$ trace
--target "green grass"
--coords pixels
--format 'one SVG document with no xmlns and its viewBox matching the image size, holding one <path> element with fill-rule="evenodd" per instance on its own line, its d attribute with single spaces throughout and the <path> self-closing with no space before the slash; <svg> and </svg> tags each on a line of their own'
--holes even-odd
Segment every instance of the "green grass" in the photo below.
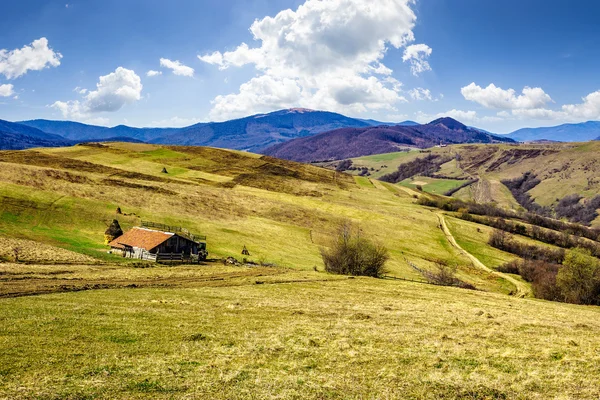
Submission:
<svg viewBox="0 0 600 400">
<path fill-rule="evenodd" d="M 473 266 L 472 261 L 448 242 L 435 211 L 417 205 L 412 188 L 332 172 L 306 165 L 263 159 L 256 155 L 205 148 L 171 148 L 142 144 L 114 144 L 101 148 L 83 146 L 42 150 L 43 154 L 63 157 L 50 166 L 38 165 L 35 153 L 18 153 L 0 164 L 0 241 L 9 247 L 20 242 L 32 254 L 40 253 L 51 263 L 58 247 L 95 257 L 94 263 L 82 257 L 72 264 L 0 263 L 0 398 L 20 399 L 241 398 L 472 398 L 597 398 L 600 349 L 597 334 L 599 309 L 509 297 L 507 282 Z M 210 257 L 241 257 L 242 246 L 249 248 L 251 260 L 277 264 L 273 267 L 232 267 L 217 264 L 146 268 L 105 254 L 103 232 L 114 217 L 128 230 L 142 219 L 182 226 L 207 237 Z M 405 260 L 427 269 L 439 261 L 457 266 L 459 277 L 480 289 L 472 291 L 400 281 L 333 276 L 323 272 L 320 249 L 329 244 L 341 220 L 352 220 L 364 235 L 381 243 L 390 251 L 389 274 L 400 278 L 423 279 Z M 459 245 L 492 268 L 513 257 L 486 245 L 489 228 L 447 217 L 448 224 Z M 84 171 L 71 166 L 76 160 L 94 163 Z M 431 181 L 431 187 L 441 191 L 449 182 Z M 69 259 L 69 252 L 61 252 L 60 259 Z M 129 216 L 115 214 L 117 206 Z M 164 165 L 170 174 L 159 173 Z"/>
<path fill-rule="evenodd" d="M 367 279 L 319 282 L 168 289 L 104 290 L 0 300 L 0 343 L 3 349 L 0 371 L 0 396 L 13 399 L 30 398 L 89 398 L 98 399 L 161 398 L 341 398 L 517 398 L 538 399 L 561 398 L 595 398 L 600 394 L 597 381 L 600 346 L 597 340 L 599 309 L 513 298 L 505 296 L 425 285 Z M 314 279 L 324 275 L 312 273 Z"/>
<path fill-rule="evenodd" d="M 421 186 L 424 192 L 435 194 L 443 195 L 449 191 L 459 187 L 464 184 L 465 184 L 465 180 L 442 179 L 420 176 L 415 176 L 414 178 L 410 178 L 403 181 L 399 183 L 400 185 L 414 189 L 418 186 Z"/>
</svg>

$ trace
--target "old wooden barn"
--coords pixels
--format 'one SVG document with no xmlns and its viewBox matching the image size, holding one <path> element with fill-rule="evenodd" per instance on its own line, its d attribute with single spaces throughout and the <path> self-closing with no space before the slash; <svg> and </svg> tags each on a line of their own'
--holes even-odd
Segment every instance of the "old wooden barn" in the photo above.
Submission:
<svg viewBox="0 0 600 400">
<path fill-rule="evenodd" d="M 111 248 L 112 254 L 118 254 L 124 257 L 159 262 L 197 262 L 205 260 L 208 254 L 206 247 L 206 237 L 191 234 L 190 232 L 182 228 L 147 222 L 142 222 L 142 226 L 133 228 L 113 240 L 108 244 Z"/>
</svg>

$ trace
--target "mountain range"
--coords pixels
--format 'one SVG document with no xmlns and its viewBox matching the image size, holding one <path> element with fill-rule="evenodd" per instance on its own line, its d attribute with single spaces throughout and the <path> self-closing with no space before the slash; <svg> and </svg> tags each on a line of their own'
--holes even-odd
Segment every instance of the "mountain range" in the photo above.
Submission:
<svg viewBox="0 0 600 400">
<path fill-rule="evenodd" d="M 487 140 L 491 137 L 513 139 L 517 141 L 534 141 L 543 139 L 559 141 L 584 141 L 596 139 L 600 136 L 600 122 L 593 121 L 580 124 L 569 124 L 547 128 L 529 128 L 519 130 L 507 135 L 497 135 L 475 128 L 468 127 L 474 136 L 458 136 L 455 141 L 451 138 L 432 136 L 427 138 L 426 133 L 417 128 L 431 124 L 420 125 L 414 121 L 392 122 L 383 122 L 375 120 L 351 118 L 337 113 L 294 108 L 222 122 L 201 123 L 181 128 L 138 128 L 121 125 L 109 128 L 68 121 L 34 120 L 16 122 L 0 121 L 0 149 L 19 149 L 35 147 L 68 146 L 77 143 L 93 141 L 140 141 L 159 144 L 192 145 L 218 147 L 255 152 L 259 153 L 294 139 L 310 137 L 335 130 L 349 128 L 363 129 L 361 137 L 368 131 L 368 143 L 375 146 L 372 151 L 388 151 L 402 144 L 413 146 L 424 146 L 428 144 L 439 144 L 438 140 L 450 143 L 465 140 Z M 374 140 L 377 135 L 384 138 L 387 134 L 390 140 Z M 417 129 L 407 131 L 406 127 Z M 428 127 L 427 132 L 433 132 Z"/>
<path fill-rule="evenodd" d="M 451 118 L 446 117 L 435 120 L 427 124 L 408 126 L 375 126 L 364 128 L 342 128 L 308 137 L 295 139 L 284 143 L 267 148 L 263 153 L 274 157 L 303 162 L 309 162 L 344 159 L 376 154 L 395 152 L 403 148 L 411 147 L 426 148 L 442 144 L 515 142 L 510 138 L 491 134 L 465 125 Z"/>
<path fill-rule="evenodd" d="M 526 142 L 541 140 L 548 140 L 564 142 L 583 142 L 593 140 L 600 140 L 600 121 L 589 121 L 584 123 L 572 124 L 567 124 L 551 127 L 529 128 L 523 128 L 509 134 L 509 137 L 517 141 Z"/>
</svg>

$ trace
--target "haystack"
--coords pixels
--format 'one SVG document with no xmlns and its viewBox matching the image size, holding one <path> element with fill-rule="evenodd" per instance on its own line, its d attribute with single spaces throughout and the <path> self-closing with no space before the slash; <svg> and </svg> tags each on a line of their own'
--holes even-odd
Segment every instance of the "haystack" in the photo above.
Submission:
<svg viewBox="0 0 600 400">
<path fill-rule="evenodd" d="M 106 244 L 123 235 L 123 232 L 118 221 L 118 220 L 115 219 L 108 228 L 105 232 L 104 239 Z"/>
</svg>

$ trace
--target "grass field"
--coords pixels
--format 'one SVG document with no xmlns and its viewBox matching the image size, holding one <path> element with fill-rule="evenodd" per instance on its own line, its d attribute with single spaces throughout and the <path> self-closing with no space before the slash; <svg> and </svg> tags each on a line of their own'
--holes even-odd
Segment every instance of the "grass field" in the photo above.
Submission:
<svg viewBox="0 0 600 400">
<path fill-rule="evenodd" d="M 390 250 L 389 270 L 392 275 L 408 278 L 420 277 L 405 261 L 406 257 L 426 269 L 438 260 L 468 263 L 448 245 L 438 227 L 435 215 L 415 204 L 412 191 L 397 190 L 364 177 L 353 177 L 310 166 L 215 149 L 163 147 L 141 144 L 112 144 L 99 146 L 83 146 L 35 151 L 0 153 L 0 234 L 11 238 L 32 240 L 90 256 L 102 262 L 119 261 L 107 254 L 102 233 L 115 217 L 125 230 L 146 220 L 181 226 L 207 236 L 210 255 L 216 257 L 239 256 L 244 245 L 249 249 L 252 259 L 297 269 L 309 270 L 321 266 L 320 247 L 327 245 L 338 224 L 345 219 L 353 220 L 366 235 L 385 244 Z M 127 215 L 116 215 L 117 206 Z M 161 173 L 163 166 L 169 174 Z"/>
<path fill-rule="evenodd" d="M 520 284 L 477 265 L 473 257 L 491 269 L 514 257 L 487 246 L 490 229 L 415 204 L 420 192 L 407 187 L 251 154 L 206 148 L 165 147 L 142 144 L 109 144 L 0 153 L 0 326 L 0 398 L 14 399 L 247 398 L 389 398 L 540 399 L 599 398 L 597 378 L 600 373 L 599 309 L 506 296 Z M 109 255 L 102 239 L 107 225 L 116 217 L 125 230 L 147 220 L 181 226 L 208 237 L 209 262 L 199 266 L 153 266 Z M 383 244 L 390 251 L 389 276 L 401 279 L 348 278 L 324 273 L 319 249 L 329 244 L 339 223 L 350 219 L 364 235 Z M 456 266 L 458 277 L 479 290 L 451 289 L 407 280 L 424 280 L 406 261 L 427 269 L 440 262 Z M 246 245 L 256 266 L 225 266 L 217 260 L 232 255 L 240 260 L 242 247 Z M 12 249 L 20 248 L 20 263 L 13 262 Z"/>
<path fill-rule="evenodd" d="M 219 281 L 190 282 L 180 287 L 97 290 L 0 300 L 0 345 L 3 350 L 0 371 L 0 396 L 5 398 L 102 399 L 157 398 L 285 398 L 542 399 L 597 398 L 600 394 L 597 377 L 600 372 L 599 309 L 515 298 L 502 295 L 404 282 L 359 278 L 349 280 L 313 272 L 289 272 L 272 276 L 261 270 L 263 276 L 229 278 Z M 231 268 L 209 267 L 202 269 L 203 277 L 232 273 Z M 137 281 L 157 275 L 157 269 L 135 270 Z M 176 276 L 193 274 L 175 268 L 160 268 Z M 130 273 L 114 270 L 111 274 Z M 250 272 L 244 268 L 238 274 Z"/>
<path fill-rule="evenodd" d="M 434 178 L 422 176 L 415 176 L 415 177 L 407 179 L 399 183 L 400 185 L 414 189 L 420 186 L 424 192 L 435 194 L 442 195 L 449 191 L 457 188 L 464 184 L 465 184 L 466 180 L 442 179 Z"/>
</svg>

